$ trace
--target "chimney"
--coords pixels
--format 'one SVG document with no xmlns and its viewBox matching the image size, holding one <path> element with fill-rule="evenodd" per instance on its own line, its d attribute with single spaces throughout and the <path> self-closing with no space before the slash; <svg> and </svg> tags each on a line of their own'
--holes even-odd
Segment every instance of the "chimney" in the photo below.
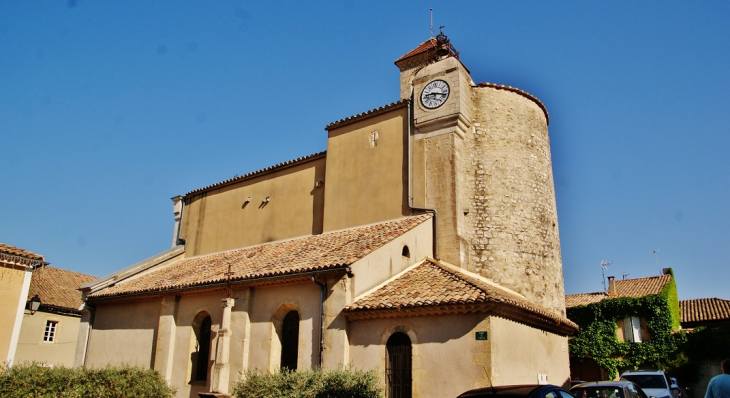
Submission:
<svg viewBox="0 0 730 398">
<path fill-rule="evenodd" d="M 179 195 L 172 198 L 175 223 L 173 236 L 172 247 L 174 247 L 178 245 L 180 234 L 181 222 L 183 211 L 184 204 L 183 201 L 183 196 Z"/>
<path fill-rule="evenodd" d="M 617 297 L 617 295 L 615 283 L 615 278 L 614 276 L 610 276 L 609 275 L 608 280 L 609 285 L 608 290 L 609 297 Z"/>
</svg>

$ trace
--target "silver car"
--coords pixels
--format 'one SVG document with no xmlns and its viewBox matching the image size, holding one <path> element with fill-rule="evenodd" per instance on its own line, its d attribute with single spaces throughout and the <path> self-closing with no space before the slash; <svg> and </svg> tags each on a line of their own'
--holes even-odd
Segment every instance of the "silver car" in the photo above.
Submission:
<svg viewBox="0 0 730 398">
<path fill-rule="evenodd" d="M 648 398 L 642 389 L 632 382 L 628 381 L 597 381 L 595 382 L 588 382 L 576 385 L 570 389 L 570 393 L 576 398 Z"/>
<path fill-rule="evenodd" d="M 631 381 L 638 385 L 649 397 L 662 398 L 678 398 L 679 393 L 679 389 L 677 385 L 672 383 L 670 379 L 663 370 L 628 370 L 621 375 L 621 379 Z"/>
</svg>

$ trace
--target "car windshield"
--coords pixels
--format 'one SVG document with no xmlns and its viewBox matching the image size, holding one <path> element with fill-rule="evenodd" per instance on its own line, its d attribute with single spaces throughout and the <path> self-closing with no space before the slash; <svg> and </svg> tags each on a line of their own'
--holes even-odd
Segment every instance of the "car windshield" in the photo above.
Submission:
<svg viewBox="0 0 730 398">
<path fill-rule="evenodd" d="M 571 394 L 576 398 L 624 398 L 623 392 L 621 388 L 613 387 L 589 387 L 585 388 L 571 389 Z"/>
<path fill-rule="evenodd" d="M 663 376 L 659 375 L 624 375 L 623 378 L 633 382 L 643 389 L 652 389 L 667 388 L 665 380 Z"/>
</svg>

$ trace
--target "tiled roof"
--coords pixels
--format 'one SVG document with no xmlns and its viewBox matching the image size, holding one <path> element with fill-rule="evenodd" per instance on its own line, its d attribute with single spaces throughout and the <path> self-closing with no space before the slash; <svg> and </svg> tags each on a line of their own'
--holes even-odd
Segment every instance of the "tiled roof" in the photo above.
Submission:
<svg viewBox="0 0 730 398">
<path fill-rule="evenodd" d="M 337 127 L 340 127 L 354 122 L 360 120 L 376 115 L 384 113 L 390 110 L 406 106 L 409 104 L 410 100 L 402 100 L 371 110 L 352 116 L 333 122 L 326 126 L 324 130 L 331 130 Z"/>
<path fill-rule="evenodd" d="M 566 303 L 566 308 L 577 307 L 575 306 L 586 305 L 599 302 L 604 299 L 608 298 L 608 294 L 603 292 L 597 292 L 595 293 L 586 293 L 578 294 L 566 295 L 565 299 Z"/>
<path fill-rule="evenodd" d="M 485 88 L 483 87 L 491 88 L 513 92 L 518 94 L 536 103 L 541 109 L 545 115 L 546 119 L 546 123 L 549 125 L 549 115 L 547 109 L 543 103 L 536 97 L 524 91 L 514 87 L 484 82 L 486 83 L 480 83 L 476 85 L 479 88 Z"/>
<path fill-rule="evenodd" d="M 96 279 L 96 277 L 53 267 L 45 266 L 34 271 L 31 280 L 28 296 L 29 299 L 37 294 L 41 300 L 43 306 L 48 306 L 75 311 L 81 306 L 82 302 L 79 287 Z"/>
<path fill-rule="evenodd" d="M 28 259 L 37 260 L 43 260 L 44 258 L 43 256 L 20 248 L 6 244 L 0 243 L 0 253 L 8 254 L 15 256 L 24 257 Z"/>
<path fill-rule="evenodd" d="M 699 326 L 703 324 L 711 324 L 721 322 L 730 323 L 730 300 L 726 300 L 717 298 L 700 298 L 702 299 L 683 300 L 679 301 L 681 313 L 681 323 L 683 327 L 686 325 L 691 326 Z"/>
<path fill-rule="evenodd" d="M 422 43 L 414 49 L 399 58 L 395 62 L 396 64 L 401 61 L 414 56 L 427 52 L 428 50 L 436 48 L 438 43 L 435 38 L 430 38 Z"/>
<path fill-rule="evenodd" d="M 218 188 L 251 178 L 265 173 L 270 172 L 292 166 L 301 163 L 326 156 L 326 150 L 318 153 L 302 157 L 292 160 L 284 162 L 259 170 L 239 176 L 220 182 L 188 192 L 185 196 L 188 196 L 204 192 L 209 190 Z"/>
<path fill-rule="evenodd" d="M 641 278 L 621 280 L 616 280 L 615 283 L 617 297 L 641 297 L 653 294 L 659 294 L 667 283 L 672 279 L 670 274 Z M 566 295 L 566 307 L 568 308 L 582 305 L 586 305 L 598 302 L 609 297 L 607 292 L 600 292 Z"/>
<path fill-rule="evenodd" d="M 482 277 L 433 259 L 428 258 L 422 262 L 410 268 L 362 296 L 345 308 L 346 315 L 354 319 L 360 319 L 380 317 L 389 317 L 441 313 L 492 312 L 530 324 L 568 334 L 579 327 L 567 318 L 556 315 L 549 310 L 531 302 L 522 296 Z"/>
<path fill-rule="evenodd" d="M 167 290 L 200 287 L 225 282 L 225 275 L 230 263 L 232 274 L 231 282 L 246 281 L 273 276 L 295 275 L 299 273 L 334 269 L 347 267 L 385 244 L 402 235 L 429 219 L 431 215 L 425 214 L 366 226 L 244 248 L 165 263 L 152 268 L 148 271 L 124 280 L 89 295 L 90 298 L 131 294 L 163 292 Z"/>
</svg>

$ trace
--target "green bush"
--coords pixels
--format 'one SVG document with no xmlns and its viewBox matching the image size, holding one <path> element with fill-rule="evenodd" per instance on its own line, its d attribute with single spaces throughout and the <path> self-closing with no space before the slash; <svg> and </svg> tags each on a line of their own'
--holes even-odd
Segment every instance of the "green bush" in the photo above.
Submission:
<svg viewBox="0 0 730 398">
<path fill-rule="evenodd" d="M 125 366 L 119 367 L 108 367 L 97 369 L 69 368 L 60 366 L 52 368 L 44 367 L 37 363 L 26 363 L 0 369 L 0 397 L 6 398 L 47 398 L 80 398 L 84 397 L 105 398 L 131 397 L 148 398 L 168 398 L 173 396 L 175 392 L 156 371 L 142 368 Z"/>
<path fill-rule="evenodd" d="M 272 374 L 255 371 L 247 372 L 243 381 L 238 383 L 234 388 L 233 395 L 237 398 L 371 398 L 382 398 L 382 388 L 374 371 L 363 371 L 347 368 L 338 370 L 323 370 L 319 369 L 299 371 L 289 371 L 285 370 L 280 373 Z"/>
</svg>

